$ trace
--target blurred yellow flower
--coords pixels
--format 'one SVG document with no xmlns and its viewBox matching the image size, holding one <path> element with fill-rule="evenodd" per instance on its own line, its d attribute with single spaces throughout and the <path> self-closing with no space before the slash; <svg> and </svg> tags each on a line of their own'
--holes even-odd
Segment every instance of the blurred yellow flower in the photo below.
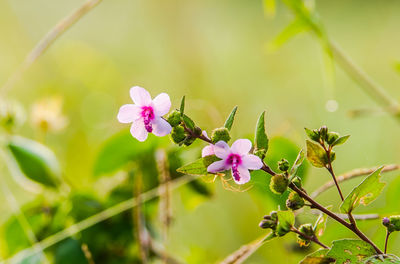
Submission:
<svg viewBox="0 0 400 264">
<path fill-rule="evenodd" d="M 42 99 L 33 104 L 31 114 L 31 120 L 33 127 L 41 130 L 44 132 L 53 131 L 53 132 L 62 130 L 67 126 L 68 122 L 67 117 L 62 114 L 62 104 L 63 106 L 62 98 L 58 96 L 54 96 L 56 97 L 51 97 Z"/>
</svg>

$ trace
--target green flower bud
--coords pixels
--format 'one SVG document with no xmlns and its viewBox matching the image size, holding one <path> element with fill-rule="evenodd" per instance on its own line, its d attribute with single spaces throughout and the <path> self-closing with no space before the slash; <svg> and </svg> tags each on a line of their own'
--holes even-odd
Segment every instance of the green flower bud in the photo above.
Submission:
<svg viewBox="0 0 400 264">
<path fill-rule="evenodd" d="M 302 188 L 302 181 L 300 177 L 297 176 L 295 177 L 294 178 L 292 181 L 294 185 L 295 184 L 298 188 Z"/>
<path fill-rule="evenodd" d="M 333 151 L 331 151 L 330 154 L 330 161 L 333 162 L 336 158 L 336 153 Z"/>
<path fill-rule="evenodd" d="M 299 231 L 303 233 L 304 234 L 309 237 L 313 237 L 314 236 L 314 232 L 312 224 L 304 224 L 299 227 Z M 298 242 L 300 246 L 309 246 L 310 242 L 307 238 L 301 235 L 298 235 L 297 238 L 297 244 Z"/>
<path fill-rule="evenodd" d="M 214 155 L 211 155 L 203 157 L 203 163 L 205 167 L 207 167 L 213 163 L 217 161 L 222 160 L 220 159 Z"/>
<path fill-rule="evenodd" d="M 276 211 L 273 211 L 269 214 L 271 215 L 266 215 L 264 216 L 262 221 L 259 224 L 260 227 L 264 229 L 271 228 L 269 229 L 275 230 L 277 225 L 278 220 L 277 213 Z"/>
<path fill-rule="evenodd" d="M 228 128 L 223 127 L 222 128 L 218 128 L 213 130 L 212 132 L 211 139 L 214 144 L 221 140 L 227 142 L 231 139 Z"/>
<path fill-rule="evenodd" d="M 167 117 L 167 121 L 172 127 L 176 127 L 177 126 L 181 123 L 181 113 L 179 111 L 175 110 L 171 112 Z"/>
<path fill-rule="evenodd" d="M 197 136 L 199 136 L 203 133 L 202 132 L 201 128 L 200 128 L 196 126 L 194 130 L 194 134 Z"/>
<path fill-rule="evenodd" d="M 253 153 L 253 154 L 257 156 L 262 160 L 265 158 L 267 151 L 264 149 L 255 149 Z"/>
<path fill-rule="evenodd" d="M 328 128 L 326 126 L 322 126 L 321 128 L 320 126 L 319 132 L 320 136 L 323 140 L 327 140 Z"/>
<path fill-rule="evenodd" d="M 297 210 L 303 207 L 304 205 L 304 201 L 297 192 L 293 191 L 289 194 L 287 201 L 286 199 L 286 204 L 287 208 L 291 209 L 292 210 Z"/>
<path fill-rule="evenodd" d="M 390 216 L 388 220 L 387 217 L 384 218 L 382 222 L 383 222 L 383 225 L 387 227 L 388 231 L 389 232 L 400 231 L 400 216 L 398 215 L 394 216 Z"/>
<path fill-rule="evenodd" d="M 177 144 L 179 144 L 183 142 L 185 140 L 186 136 L 184 129 L 182 126 L 177 126 L 173 128 L 171 133 L 170 136 L 173 142 Z"/>
<path fill-rule="evenodd" d="M 314 141 L 319 142 L 320 136 L 319 132 L 317 131 L 319 130 L 313 129 L 315 130 L 311 130 L 307 128 L 305 128 L 305 132 L 306 130 L 307 135 L 310 139 Z"/>
<path fill-rule="evenodd" d="M 327 135 L 327 142 L 330 146 L 331 145 L 341 136 L 338 133 L 334 132 L 329 132 Z"/>
<path fill-rule="evenodd" d="M 277 235 L 281 237 L 285 235 L 290 232 L 290 228 L 286 228 L 282 225 L 278 225 L 275 232 Z"/>
<path fill-rule="evenodd" d="M 190 146 L 196 139 L 196 138 L 189 135 L 187 135 L 183 142 L 184 145 L 186 146 Z"/>
<path fill-rule="evenodd" d="M 270 185 L 270 187 L 271 191 L 277 194 L 281 194 L 285 192 L 288 186 L 289 182 L 288 178 L 285 175 L 281 174 L 277 174 L 271 178 Z"/>
<path fill-rule="evenodd" d="M 279 170 L 283 171 L 284 172 L 288 171 L 290 165 L 288 161 L 286 159 L 282 159 L 278 162 L 278 166 Z"/>
</svg>

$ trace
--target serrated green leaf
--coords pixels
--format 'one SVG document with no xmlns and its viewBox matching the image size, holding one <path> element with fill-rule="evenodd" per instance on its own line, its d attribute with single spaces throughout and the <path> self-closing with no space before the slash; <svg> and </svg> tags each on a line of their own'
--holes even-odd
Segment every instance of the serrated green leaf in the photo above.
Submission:
<svg viewBox="0 0 400 264">
<path fill-rule="evenodd" d="M 348 213 L 352 211 L 361 204 L 365 206 L 369 204 L 373 201 L 379 196 L 383 189 L 386 183 L 380 181 L 380 177 L 381 177 L 380 173 L 383 167 L 379 167 L 376 171 L 372 173 L 368 176 L 356 187 L 355 187 L 342 203 L 340 207 L 340 210 L 345 213 Z"/>
<path fill-rule="evenodd" d="M 180 109 L 181 116 L 185 115 L 184 114 L 185 104 L 185 96 L 183 96 L 181 100 Z"/>
<path fill-rule="evenodd" d="M 327 264 L 335 262 L 335 260 L 326 256 L 326 255 L 329 251 L 329 249 L 320 249 L 306 256 L 299 264 Z"/>
<path fill-rule="evenodd" d="M 346 264 L 350 263 L 355 264 L 359 264 L 363 263 L 363 259 L 370 257 L 376 253 L 375 249 L 368 243 L 364 241 L 360 240 L 352 239 L 344 239 L 340 240 L 334 241 L 331 249 L 326 256 L 334 258 L 336 260 L 335 264 Z"/>
<path fill-rule="evenodd" d="M 340 145 L 345 143 L 350 136 L 351 135 L 347 135 L 345 136 L 340 137 L 332 144 L 332 148 L 334 146 Z"/>
<path fill-rule="evenodd" d="M 94 176 L 99 176 L 104 174 L 108 174 L 116 171 L 127 165 L 130 161 L 131 162 L 137 161 L 147 155 L 152 154 L 157 146 L 160 142 L 159 139 L 152 137 L 148 138 L 145 144 L 142 143 L 134 139 L 128 130 L 125 130 L 114 135 L 104 142 L 103 146 L 99 149 L 98 155 L 95 161 L 93 170 Z"/>
<path fill-rule="evenodd" d="M 267 152 L 269 145 L 269 140 L 265 130 L 265 110 L 260 116 L 257 123 L 256 127 L 255 138 L 255 144 L 257 149 L 265 149 Z"/>
<path fill-rule="evenodd" d="M 229 130 L 231 130 L 231 128 L 233 124 L 236 112 L 237 112 L 237 108 L 239 107 L 235 106 L 233 109 L 225 122 L 224 127 L 228 129 Z"/>
<path fill-rule="evenodd" d="M 309 28 L 308 24 L 303 21 L 305 20 L 299 19 L 295 19 L 287 26 L 269 43 L 268 48 L 271 51 L 275 51 L 282 47 L 282 46 L 292 38 L 298 34 L 306 31 L 310 29 Z"/>
<path fill-rule="evenodd" d="M 193 175 L 197 175 L 202 176 L 211 174 L 209 173 L 208 173 L 203 161 L 203 158 L 201 158 L 197 160 L 181 167 L 177 169 L 177 171 L 184 174 Z"/>
<path fill-rule="evenodd" d="M 307 158 L 313 166 L 321 168 L 326 166 L 327 162 L 326 154 L 323 148 L 319 145 L 308 140 L 306 140 L 307 148 Z"/>
<path fill-rule="evenodd" d="M 384 254 L 386 255 L 376 255 L 371 257 L 367 259 L 362 263 L 366 264 L 399 264 L 400 262 L 400 258 L 394 255 L 388 254 Z"/>
<path fill-rule="evenodd" d="M 18 165 L 19 168 L 24 175 L 31 180 L 49 187 L 57 187 L 61 181 L 61 171 L 59 163 L 53 151 L 40 143 L 29 139 L 18 136 L 13 136 L 7 146 L 12 156 Z"/>
<path fill-rule="evenodd" d="M 304 151 L 302 150 L 300 150 L 295 161 L 292 166 L 291 170 L 290 171 L 291 178 L 293 178 L 296 174 L 299 168 L 302 164 L 304 160 L 305 156 Z"/>
<path fill-rule="evenodd" d="M 291 227 L 294 225 L 295 219 L 294 213 L 291 211 L 278 211 L 277 213 L 278 217 L 278 221 L 276 231 L 277 229 L 277 235 L 281 236 L 286 233 L 290 231 Z"/>
</svg>

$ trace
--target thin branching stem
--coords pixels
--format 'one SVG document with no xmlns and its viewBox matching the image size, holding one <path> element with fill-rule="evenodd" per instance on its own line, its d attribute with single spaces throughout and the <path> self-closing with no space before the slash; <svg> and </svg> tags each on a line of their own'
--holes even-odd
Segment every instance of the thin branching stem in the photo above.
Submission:
<svg viewBox="0 0 400 264">
<path fill-rule="evenodd" d="M 391 233 L 391 231 L 390 233 L 388 229 L 387 231 L 385 240 L 384 253 L 385 254 L 387 254 L 387 249 L 389 237 Z"/>
<path fill-rule="evenodd" d="M 315 235 L 313 236 L 309 236 L 305 234 L 296 228 L 294 227 L 292 227 L 291 230 L 291 232 L 293 232 L 307 239 L 308 240 L 313 242 L 319 245 L 323 248 L 330 248 L 324 244 L 320 241 L 319 240 Z"/>
</svg>

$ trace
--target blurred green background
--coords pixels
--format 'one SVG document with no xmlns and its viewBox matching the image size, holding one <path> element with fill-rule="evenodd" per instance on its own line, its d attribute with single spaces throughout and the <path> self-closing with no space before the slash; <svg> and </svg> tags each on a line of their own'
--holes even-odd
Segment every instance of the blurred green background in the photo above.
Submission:
<svg viewBox="0 0 400 264">
<path fill-rule="evenodd" d="M 92 175 L 92 168 L 98 151 L 105 140 L 127 126 L 117 123 L 116 116 L 119 106 L 130 102 L 128 89 L 135 84 L 144 87 L 154 96 L 161 92 L 167 92 L 171 98 L 173 107 L 177 108 L 183 94 L 187 99 L 187 112 L 204 129 L 210 130 L 221 125 L 233 106 L 239 106 L 233 130 L 233 138 L 251 135 L 260 112 L 267 110 L 267 128 L 270 136 L 285 136 L 303 148 L 305 137 L 303 127 L 316 128 L 324 124 L 334 131 L 352 135 L 348 143 L 338 149 L 335 167 L 337 174 L 356 168 L 398 163 L 400 156 L 400 123 L 386 114 L 375 114 L 359 118 L 351 118 L 349 112 L 360 108 L 377 109 L 376 105 L 345 72 L 336 66 L 334 91 L 329 90 L 324 80 L 323 52 L 316 38 L 307 33 L 297 35 L 277 51 L 271 52 L 267 49 L 268 44 L 293 18 L 293 14 L 279 1 L 275 17 L 265 17 L 262 0 L 236 0 L 204 1 L 173 0 L 169 1 L 135 0 L 108 1 L 104 0 L 59 39 L 23 76 L 7 95 L 23 103 L 27 120 L 18 133 L 26 137 L 43 141 L 55 152 L 61 163 L 66 178 L 77 191 L 101 192 Z M 273 199 L 261 200 L 262 207 L 246 193 L 227 191 L 217 180 L 213 197 L 188 210 L 184 205 L 184 197 L 178 189 L 173 196 L 173 220 L 167 245 L 168 251 L 182 261 L 189 263 L 214 263 L 265 232 L 258 227 L 259 220 L 270 210 L 277 209 Z M 319 0 L 314 4 L 330 36 L 363 68 L 395 98 L 399 98 L 400 76 L 396 66 L 400 59 L 400 36 L 398 32 L 400 21 L 400 5 L 398 1 L 345 0 L 329 1 Z M 0 83 L 5 83 L 35 44 L 63 17 L 82 4 L 82 1 L 39 0 L 35 1 L 0 0 Z M 68 119 L 68 125 L 61 131 L 40 136 L 29 121 L 33 104 L 39 100 L 56 96 L 63 99 L 63 113 Z M 295 249 L 295 235 L 267 243 L 246 263 L 296 263 L 306 253 Z M 358 212 L 400 213 L 398 173 L 388 173 L 383 178 L 392 183 L 372 206 Z M 1 176 L 8 184 L 22 206 L 36 197 L 19 186 L 2 163 Z M 311 191 L 330 179 L 327 172 L 310 167 L 306 187 Z M 384 231 L 377 220 L 361 224 L 361 228 L 382 247 Z M 334 239 L 352 235 L 339 225 L 328 220 L 328 229 L 322 240 L 327 243 Z M 340 199 L 333 188 L 318 199 L 323 204 L 338 204 Z M 13 212 L 1 194 L 0 221 L 4 224 Z M 390 252 L 400 254 L 400 236 L 394 234 L 390 243 Z M 328 112 L 324 106 L 329 99 L 337 100 L 338 111 Z M 356 179 L 342 185 L 346 193 L 362 179 Z M 185 162 L 195 155 L 191 153 Z M 11 241 L 2 241 L 3 246 Z M 194 151 L 201 151 L 195 146 Z"/>
</svg>

